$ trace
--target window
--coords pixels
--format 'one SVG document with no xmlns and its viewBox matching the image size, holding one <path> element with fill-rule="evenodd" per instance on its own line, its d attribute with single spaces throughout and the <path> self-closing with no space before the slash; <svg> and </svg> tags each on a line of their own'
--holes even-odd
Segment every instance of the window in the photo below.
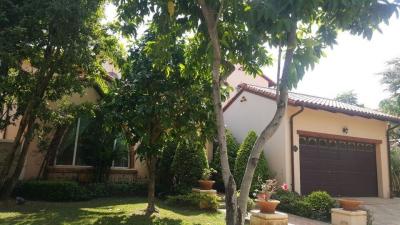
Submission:
<svg viewBox="0 0 400 225">
<path fill-rule="evenodd" d="M 78 118 L 68 129 L 65 135 L 62 139 L 55 160 L 55 165 L 89 166 L 93 166 L 97 158 L 92 155 L 97 153 L 93 146 L 88 145 L 86 141 L 95 138 L 90 132 L 89 126 L 91 122 L 96 122 L 86 118 Z M 121 135 L 113 140 L 113 147 L 114 159 L 112 163 L 112 167 L 121 168 L 129 168 L 130 159 L 129 154 L 129 144 L 124 137 Z"/>
</svg>

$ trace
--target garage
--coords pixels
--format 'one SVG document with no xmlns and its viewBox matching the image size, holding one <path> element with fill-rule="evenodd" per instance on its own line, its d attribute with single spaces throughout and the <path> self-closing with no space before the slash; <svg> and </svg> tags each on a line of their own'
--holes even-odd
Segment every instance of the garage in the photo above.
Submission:
<svg viewBox="0 0 400 225">
<path fill-rule="evenodd" d="M 324 137 L 300 135 L 299 141 L 301 193 L 307 194 L 313 191 L 321 190 L 325 190 L 333 196 L 346 196 L 361 197 L 378 196 L 377 177 L 376 152 L 376 144 L 351 140 L 344 140 Z"/>
</svg>

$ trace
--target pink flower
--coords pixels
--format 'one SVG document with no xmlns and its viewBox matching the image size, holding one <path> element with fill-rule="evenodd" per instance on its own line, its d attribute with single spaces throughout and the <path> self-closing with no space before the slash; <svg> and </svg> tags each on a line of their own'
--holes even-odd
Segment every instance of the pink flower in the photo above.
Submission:
<svg viewBox="0 0 400 225">
<path fill-rule="evenodd" d="M 288 184 L 284 183 L 283 185 L 282 183 L 281 189 L 285 191 L 288 191 Z"/>
</svg>

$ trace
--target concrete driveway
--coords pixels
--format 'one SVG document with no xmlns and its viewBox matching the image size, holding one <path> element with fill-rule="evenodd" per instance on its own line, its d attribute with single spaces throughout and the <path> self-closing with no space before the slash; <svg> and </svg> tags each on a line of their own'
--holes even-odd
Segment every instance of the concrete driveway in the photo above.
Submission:
<svg viewBox="0 0 400 225">
<path fill-rule="evenodd" d="M 376 225 L 400 225 L 400 198 L 387 199 L 377 198 L 356 198 L 364 201 L 364 207 L 367 209 L 371 210 L 373 218 L 373 224 Z"/>
</svg>

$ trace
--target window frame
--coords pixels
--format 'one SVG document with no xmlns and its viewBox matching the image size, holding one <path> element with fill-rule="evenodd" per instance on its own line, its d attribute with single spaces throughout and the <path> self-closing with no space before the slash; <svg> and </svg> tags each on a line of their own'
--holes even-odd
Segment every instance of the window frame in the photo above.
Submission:
<svg viewBox="0 0 400 225">
<path fill-rule="evenodd" d="M 79 139 L 79 133 L 80 129 L 81 119 L 79 116 L 76 125 L 76 129 L 74 142 L 74 146 L 72 158 L 72 163 L 71 165 L 65 164 L 57 164 L 57 160 L 59 152 L 57 150 L 56 157 L 54 157 L 54 166 L 67 167 L 65 166 L 78 167 L 92 167 L 94 166 L 80 165 L 76 165 L 76 159 L 78 147 Z M 115 169 L 130 169 L 131 157 L 130 159 L 131 153 L 129 148 L 127 153 L 128 155 L 128 159 L 127 166 L 125 167 L 118 166 L 114 166 L 115 164 L 115 160 L 112 161 L 112 164 L 110 168 Z M 115 150 L 117 138 L 115 138 L 114 141 L 113 147 L 113 151 Z"/>
</svg>

